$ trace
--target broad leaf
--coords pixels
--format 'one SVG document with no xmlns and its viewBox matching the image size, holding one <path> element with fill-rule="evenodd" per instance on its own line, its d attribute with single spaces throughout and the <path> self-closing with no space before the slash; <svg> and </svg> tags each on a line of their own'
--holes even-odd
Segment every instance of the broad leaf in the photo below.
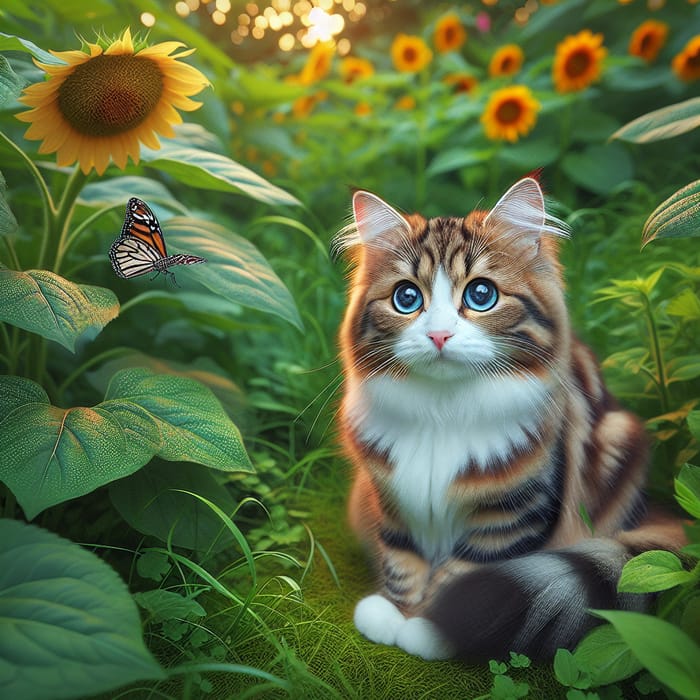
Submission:
<svg viewBox="0 0 700 700">
<path fill-rule="evenodd" d="M 700 518 L 700 467 L 685 464 L 682 468 L 677 479 L 674 480 L 675 492 L 676 501 L 691 515 L 696 518 Z M 694 414 L 699 412 L 694 412 L 689 415 L 689 424 L 694 428 L 695 418 Z"/>
<path fill-rule="evenodd" d="M 0 52 L 9 51 L 21 51 L 29 53 L 36 59 L 43 63 L 55 65 L 64 65 L 64 61 L 57 58 L 50 53 L 40 48 L 31 41 L 15 36 L 0 32 Z"/>
<path fill-rule="evenodd" d="M 178 217 L 167 220 L 167 238 L 169 253 L 192 253 L 208 259 L 206 264 L 193 266 L 187 270 L 187 275 L 215 294 L 231 302 L 277 315 L 300 328 L 301 321 L 292 296 L 257 248 L 244 238 L 215 223 L 199 219 Z"/>
<path fill-rule="evenodd" d="M 157 454 L 167 460 L 176 461 L 182 460 L 195 462 L 224 471 L 254 471 L 238 430 L 228 417 L 211 391 L 201 384 L 187 377 L 155 374 L 143 367 L 117 371 L 108 387 L 105 397 L 105 404 L 115 401 L 128 401 L 146 410 L 158 426 L 162 440 Z"/>
<path fill-rule="evenodd" d="M 24 84 L 24 81 L 16 75 L 7 59 L 0 54 L 0 106 L 17 98 L 19 95 Z"/>
<path fill-rule="evenodd" d="M 651 550 L 634 557 L 624 565 L 618 585 L 618 591 L 630 593 L 646 593 L 663 591 L 692 580 L 693 576 L 691 572 L 685 570 L 679 558 L 671 552 L 659 550 Z"/>
<path fill-rule="evenodd" d="M 49 506 L 86 494 L 103 485 L 137 471 L 157 454 L 169 460 L 195 461 L 222 471 L 253 471 L 239 434 L 209 389 L 188 378 L 155 374 L 144 369 L 126 369 L 115 374 L 103 402 L 92 408 L 80 407 L 65 409 L 52 406 L 43 390 L 31 381 L 15 377 L 0 377 L 0 480 L 7 484 L 30 519 Z"/>
<path fill-rule="evenodd" d="M 255 199 L 269 204 L 286 205 L 299 205 L 299 200 L 239 163 L 223 155 L 172 143 L 164 139 L 160 150 L 143 148 L 141 158 L 144 163 L 165 172 L 191 187 L 224 192 L 242 192 Z"/>
<path fill-rule="evenodd" d="M 645 668 L 660 681 L 687 700 L 700 700 L 700 646 L 679 628 L 662 619 L 636 612 L 595 610 L 594 614 L 612 623 L 622 639 Z"/>
<path fill-rule="evenodd" d="M 426 173 L 429 177 L 434 176 L 439 174 L 473 166 L 487 161 L 493 157 L 494 153 L 494 149 L 474 149 L 459 147 L 440 151 L 432 161 L 428 167 Z"/>
<path fill-rule="evenodd" d="M 187 619 L 206 616 L 206 611 L 197 601 L 192 598 L 185 597 L 173 591 L 158 589 L 134 594 L 133 597 L 136 603 L 149 613 L 154 622 L 162 622 L 176 618 Z"/>
<path fill-rule="evenodd" d="M 585 668 L 591 676 L 593 686 L 605 685 L 629 678 L 640 670 L 642 665 L 632 653 L 615 628 L 609 624 L 598 626 L 588 633 L 578 645 L 574 653 L 574 657 L 580 667 Z"/>
<path fill-rule="evenodd" d="M 108 179 L 104 179 L 90 183 L 83 188 L 78 199 L 79 203 L 91 207 L 99 208 L 120 205 L 125 208 L 129 198 L 135 196 L 148 202 L 155 200 L 168 201 L 175 201 L 173 196 L 163 184 L 152 179 L 138 176 L 125 176 Z M 120 232 L 115 231 L 115 236 Z"/>
<path fill-rule="evenodd" d="M 581 152 L 572 152 L 565 156 L 562 162 L 562 168 L 568 177 L 575 183 L 593 192 L 600 194 L 608 194 L 615 188 L 631 178 L 634 171 L 631 159 L 624 147 L 619 144 L 612 143 L 604 145 L 593 145 Z"/>
<path fill-rule="evenodd" d="M 662 238 L 695 237 L 700 236 L 700 180 L 696 180 L 676 192 L 663 202 L 654 210 L 645 223 L 642 234 L 642 246 L 646 245 L 653 240 Z"/>
<path fill-rule="evenodd" d="M 16 219 L 9 206 L 5 198 L 6 186 L 6 182 L 1 172 L 0 175 L 0 236 L 11 234 L 17 230 L 18 226 Z"/>
<path fill-rule="evenodd" d="M 75 284 L 51 272 L 43 270 L 15 271 L 0 266 L 0 320 L 38 334 L 45 338 L 58 342 L 73 353 L 79 340 L 92 340 L 107 323 L 116 317 L 119 311 L 118 300 L 112 291 L 101 287 Z"/>
<path fill-rule="evenodd" d="M 199 465 L 177 462 L 166 462 L 156 459 L 143 469 L 127 478 L 118 481 L 110 485 L 109 494 L 113 505 L 128 524 L 139 532 L 188 550 L 218 552 L 230 547 L 234 542 L 230 533 L 216 514 L 196 498 L 181 491 L 196 493 L 215 504 L 230 515 L 235 511 L 237 505 L 228 490 L 216 482 L 209 470 Z"/>
<path fill-rule="evenodd" d="M 684 133 L 700 126 L 700 97 L 696 97 L 680 103 L 670 105 L 641 116 L 616 131 L 610 138 L 639 143 L 645 143 L 670 138 Z"/>
<path fill-rule="evenodd" d="M 0 697 L 27 700 L 54 698 L 71 698 L 97 695 L 139 680 L 164 678 L 164 673 L 143 643 L 138 610 L 124 584 L 112 568 L 95 555 L 75 544 L 37 527 L 13 520 L 0 520 Z"/>
</svg>

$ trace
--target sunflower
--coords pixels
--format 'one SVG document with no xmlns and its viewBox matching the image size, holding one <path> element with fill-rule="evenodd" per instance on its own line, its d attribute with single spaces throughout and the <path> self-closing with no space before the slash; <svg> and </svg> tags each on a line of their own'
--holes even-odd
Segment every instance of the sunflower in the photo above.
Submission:
<svg viewBox="0 0 700 700">
<path fill-rule="evenodd" d="M 325 77 L 330 71 L 334 51 L 333 46 L 329 43 L 317 43 L 310 52 L 306 62 L 299 76 L 299 82 L 304 85 L 309 85 L 319 81 Z"/>
<path fill-rule="evenodd" d="M 685 81 L 692 81 L 700 78 L 700 35 L 697 35 L 690 39 L 682 51 L 673 58 L 672 65 L 673 70 L 677 77 Z"/>
<path fill-rule="evenodd" d="M 454 94 L 465 93 L 471 92 L 478 84 L 477 78 L 470 74 L 466 73 L 457 73 L 453 74 L 449 74 L 443 78 L 443 82 L 451 87 Z"/>
<path fill-rule="evenodd" d="M 405 111 L 410 111 L 416 108 L 416 101 L 414 97 L 410 95 L 406 95 L 399 98 L 394 105 L 395 109 Z"/>
<path fill-rule="evenodd" d="M 457 50 L 464 44 L 466 38 L 466 32 L 459 19 L 455 14 L 448 14 L 437 21 L 433 38 L 435 47 L 439 53 L 444 53 Z"/>
<path fill-rule="evenodd" d="M 630 55 L 637 56 L 650 63 L 656 60 L 659 52 L 664 45 L 668 34 L 669 28 L 666 23 L 654 20 L 647 20 L 640 25 L 633 33 L 630 41 L 628 50 Z"/>
<path fill-rule="evenodd" d="M 373 65 L 369 60 L 356 57 L 348 56 L 341 61 L 340 68 L 340 74 L 344 81 L 349 84 L 361 79 L 372 76 L 375 70 Z"/>
<path fill-rule="evenodd" d="M 508 44 L 498 49 L 493 55 L 489 63 L 488 72 L 491 77 L 506 76 L 512 75 L 518 72 L 522 66 L 524 59 L 524 55 L 522 50 L 517 44 Z"/>
<path fill-rule="evenodd" d="M 506 87 L 494 92 L 490 97 L 481 118 L 487 137 L 493 140 L 505 140 L 514 142 L 531 131 L 536 122 L 536 117 L 540 105 L 526 86 L 516 85 Z"/>
<path fill-rule="evenodd" d="M 560 92 L 566 92 L 582 90 L 595 81 L 599 79 L 602 68 L 601 64 L 608 51 L 602 46 L 603 34 L 594 34 L 589 30 L 583 30 L 577 34 L 568 36 L 557 45 L 553 67 L 553 77 L 556 89 Z"/>
<path fill-rule="evenodd" d="M 418 72 L 428 65 L 432 59 L 432 52 L 426 44 L 420 37 L 403 34 L 398 34 L 393 41 L 391 47 L 391 54 L 393 63 L 397 70 L 401 72 Z"/>
<path fill-rule="evenodd" d="M 111 159 L 121 169 L 125 168 L 128 156 L 137 164 L 140 156 L 140 143 L 154 149 L 161 147 L 156 134 L 168 137 L 175 136 L 171 125 L 181 123 L 182 119 L 177 110 L 192 111 L 201 105 L 188 98 L 210 84 L 205 76 L 194 68 L 177 60 L 193 53 L 194 49 L 173 53 L 184 45 L 175 41 L 161 43 L 135 51 L 130 31 L 126 29 L 121 36 L 105 48 L 97 44 L 86 43 L 87 52 L 80 50 L 51 53 L 65 63 L 59 65 L 35 63 L 49 75 L 48 80 L 27 87 L 19 100 L 32 109 L 17 115 L 19 120 L 31 123 L 24 136 L 29 139 L 43 141 L 39 148 L 40 153 L 56 153 L 58 166 L 70 165 L 77 161 L 83 173 L 88 174 L 93 167 L 101 176 Z"/>
</svg>

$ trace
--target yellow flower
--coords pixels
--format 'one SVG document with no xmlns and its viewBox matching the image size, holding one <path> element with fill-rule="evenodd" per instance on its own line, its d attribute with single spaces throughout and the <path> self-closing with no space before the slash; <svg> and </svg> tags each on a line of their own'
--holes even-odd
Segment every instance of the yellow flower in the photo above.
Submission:
<svg viewBox="0 0 700 700">
<path fill-rule="evenodd" d="M 395 108 L 399 110 L 403 110 L 408 111 L 415 109 L 416 105 L 416 101 L 414 97 L 409 95 L 405 95 L 398 99 L 395 104 Z"/>
<path fill-rule="evenodd" d="M 466 39 L 466 32 L 459 19 L 455 14 L 448 14 L 440 19 L 436 24 L 433 40 L 436 48 L 438 52 L 443 53 L 458 50 L 464 43 Z"/>
<path fill-rule="evenodd" d="M 640 57 L 648 62 L 653 62 L 657 57 L 659 52 L 664 45 L 668 34 L 669 28 L 667 24 L 663 22 L 652 20 L 647 20 L 640 25 L 633 33 L 630 41 L 628 50 L 631 55 Z"/>
<path fill-rule="evenodd" d="M 481 118 L 487 137 L 493 140 L 505 140 L 513 142 L 529 133 L 536 123 L 536 117 L 540 105 L 526 86 L 515 85 L 503 88 L 494 92 L 490 97 Z"/>
<path fill-rule="evenodd" d="M 316 106 L 327 98 L 328 94 L 325 90 L 309 95 L 303 96 L 295 100 L 292 105 L 292 113 L 294 117 L 303 118 L 309 116 Z"/>
<path fill-rule="evenodd" d="M 443 82 L 452 87 L 452 92 L 456 94 L 461 93 L 470 93 L 478 84 L 478 80 L 472 75 L 465 73 L 458 73 L 456 74 L 449 74 L 443 78 Z"/>
<path fill-rule="evenodd" d="M 607 50 L 602 46 L 603 34 L 594 34 L 589 30 L 583 30 L 577 34 L 568 36 L 557 45 L 553 67 L 553 77 L 556 89 L 560 92 L 567 92 L 581 90 L 585 88 L 593 82 L 599 79 L 602 69 L 601 63 L 607 54 Z"/>
<path fill-rule="evenodd" d="M 304 85 L 310 85 L 324 78 L 330 71 L 334 51 L 333 46 L 329 43 L 318 43 L 313 47 L 301 72 L 299 78 L 300 83 Z"/>
<path fill-rule="evenodd" d="M 512 44 L 508 44 L 498 49 L 492 57 L 489 63 L 488 72 L 491 77 L 506 76 L 512 75 L 518 72 L 522 66 L 524 59 L 524 55 L 522 50 L 518 45 Z"/>
<path fill-rule="evenodd" d="M 49 75 L 48 80 L 27 87 L 19 101 L 32 108 L 17 115 L 18 119 L 31 123 L 25 135 L 27 139 L 42 140 L 39 153 L 56 153 L 58 166 L 70 165 L 77 161 L 85 175 L 93 168 L 101 175 L 111 159 L 121 169 L 125 168 L 129 156 L 137 164 L 140 157 L 140 143 L 154 149 L 161 147 L 156 134 L 168 137 L 175 136 L 171 125 L 182 123 L 182 118 L 176 110 L 192 111 L 201 105 L 188 97 L 200 91 L 210 83 L 200 71 L 177 60 L 191 54 L 194 49 L 173 53 L 184 44 L 172 41 L 156 44 L 135 52 L 130 32 L 128 28 L 105 49 L 96 44 L 87 44 L 88 53 L 81 50 L 51 52 L 65 63 L 59 65 L 36 63 Z"/>
<path fill-rule="evenodd" d="M 396 69 L 401 72 L 418 72 L 428 65 L 432 59 L 432 52 L 420 37 L 402 34 L 398 34 L 392 43 L 391 52 L 393 63 Z"/>
<path fill-rule="evenodd" d="M 360 102 L 355 105 L 354 112 L 357 116 L 363 117 L 368 115 L 372 113 L 372 107 L 366 102 Z"/>
<path fill-rule="evenodd" d="M 677 77 L 685 81 L 692 81 L 700 78 L 700 35 L 697 35 L 690 39 L 682 51 L 673 58 L 672 65 L 673 70 Z"/>
<path fill-rule="evenodd" d="M 374 75 L 374 67 L 372 63 L 366 59 L 349 56 L 342 60 L 340 67 L 340 74 L 344 81 L 349 84 L 361 79 Z"/>
</svg>

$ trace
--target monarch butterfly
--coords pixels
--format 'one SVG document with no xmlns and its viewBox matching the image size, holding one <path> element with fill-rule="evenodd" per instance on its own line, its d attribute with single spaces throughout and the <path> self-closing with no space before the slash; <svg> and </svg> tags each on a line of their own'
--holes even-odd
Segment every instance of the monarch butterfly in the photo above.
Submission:
<svg viewBox="0 0 700 700">
<path fill-rule="evenodd" d="M 130 278 L 153 272 L 172 276 L 175 282 L 174 274 L 167 268 L 178 265 L 188 265 L 206 262 L 205 258 L 187 254 L 179 254 L 168 256 L 161 227 L 155 215 L 145 202 L 137 198 L 130 198 L 127 204 L 124 223 L 119 237 L 112 244 L 109 255 L 114 272 L 122 278 Z"/>
</svg>

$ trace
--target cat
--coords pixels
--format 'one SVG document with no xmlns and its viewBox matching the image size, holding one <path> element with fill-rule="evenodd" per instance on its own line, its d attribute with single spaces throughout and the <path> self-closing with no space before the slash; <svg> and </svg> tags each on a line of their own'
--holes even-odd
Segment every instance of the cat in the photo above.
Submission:
<svg viewBox="0 0 700 700">
<path fill-rule="evenodd" d="M 349 501 L 349 522 L 371 553 L 378 575 L 378 590 L 359 601 L 354 609 L 354 626 L 370 641 L 399 647 L 426 660 L 459 657 L 475 661 L 506 657 L 511 650 L 544 661 L 562 647 L 571 649 L 596 622 L 587 608 L 645 609 L 646 596 L 616 593 L 622 565 L 633 555 L 652 548 L 676 549 L 684 544 L 680 521 L 648 510 L 643 497 L 648 448 L 642 424 L 636 416 L 620 408 L 605 387 L 595 356 L 570 330 L 557 243 L 566 234 L 564 224 L 547 216 L 538 179 L 526 177 L 514 184 L 488 212 L 476 210 L 464 218 L 403 215 L 372 193 L 356 190 L 352 199 L 353 219 L 334 242 L 353 262 L 347 309 L 339 332 L 344 381 L 339 417 L 341 443 L 355 470 Z"/>
</svg>

